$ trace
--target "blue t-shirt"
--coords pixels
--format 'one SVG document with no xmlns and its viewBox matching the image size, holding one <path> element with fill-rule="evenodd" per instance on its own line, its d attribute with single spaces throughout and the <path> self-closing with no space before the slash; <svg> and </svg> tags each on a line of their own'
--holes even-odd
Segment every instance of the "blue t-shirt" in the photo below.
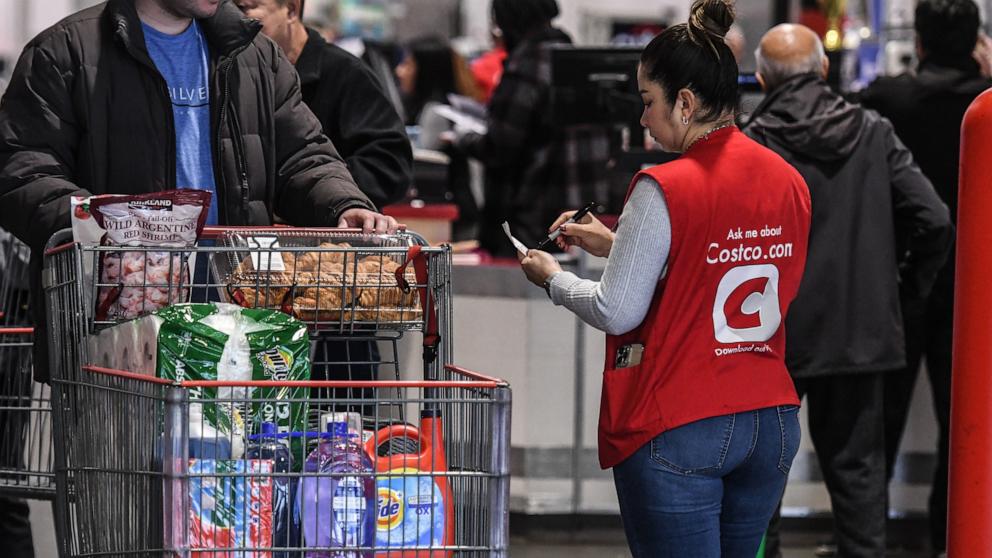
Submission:
<svg viewBox="0 0 992 558">
<path fill-rule="evenodd" d="M 143 23 L 143 28 L 147 49 L 157 68 L 167 83 L 173 109 L 176 138 L 176 187 L 181 188 L 208 190 L 214 193 L 206 223 L 212 225 L 218 224 L 218 208 L 212 156 L 210 118 L 209 59 L 208 47 L 197 22 L 193 22 L 185 31 L 178 35 L 166 35 Z"/>
</svg>

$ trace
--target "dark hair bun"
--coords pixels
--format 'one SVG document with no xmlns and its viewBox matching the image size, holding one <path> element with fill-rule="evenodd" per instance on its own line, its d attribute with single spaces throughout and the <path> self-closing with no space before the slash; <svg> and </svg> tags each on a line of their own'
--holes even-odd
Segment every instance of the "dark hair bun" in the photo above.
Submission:
<svg viewBox="0 0 992 558">
<path fill-rule="evenodd" d="M 736 60 L 723 38 L 734 22 L 733 0 L 694 0 L 688 23 L 674 25 L 666 29 L 652 40 L 644 49 L 641 56 L 641 67 L 645 76 L 650 80 L 661 85 L 669 105 L 674 106 L 678 92 L 686 88 L 690 89 L 701 99 L 702 109 L 695 117 L 701 122 L 716 122 L 737 111 L 739 106 L 738 67 Z"/>
<path fill-rule="evenodd" d="M 734 22 L 735 14 L 732 0 L 695 0 L 691 8 L 688 26 L 690 33 L 698 39 L 710 39 L 706 35 L 714 36 L 721 39 L 726 36 Z"/>
</svg>

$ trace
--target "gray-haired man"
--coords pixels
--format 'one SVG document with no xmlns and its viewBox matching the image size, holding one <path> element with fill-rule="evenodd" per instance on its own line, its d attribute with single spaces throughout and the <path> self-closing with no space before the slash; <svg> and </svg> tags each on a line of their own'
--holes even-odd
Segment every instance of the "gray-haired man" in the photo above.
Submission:
<svg viewBox="0 0 992 558">
<path fill-rule="evenodd" d="M 872 558 L 885 555 L 886 491 L 882 393 L 884 374 L 903 369 L 906 359 L 899 294 L 903 291 L 929 292 L 948 251 L 952 230 L 948 210 L 895 134 L 891 124 L 876 113 L 849 103 L 829 88 L 824 80 L 829 66 L 819 37 L 805 26 L 780 25 L 766 33 L 757 51 L 758 78 L 768 95 L 755 112 L 745 132 L 773 150 L 798 169 L 810 189 L 813 208 L 807 267 L 787 321 L 786 363 L 808 407 L 810 433 L 831 498 L 839 556 Z M 910 255 L 903 260 L 902 247 Z"/>
</svg>

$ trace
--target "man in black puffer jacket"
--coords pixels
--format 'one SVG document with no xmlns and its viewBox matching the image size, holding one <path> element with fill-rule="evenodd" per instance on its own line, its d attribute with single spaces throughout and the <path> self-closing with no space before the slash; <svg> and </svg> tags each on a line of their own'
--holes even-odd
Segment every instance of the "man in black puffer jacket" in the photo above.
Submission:
<svg viewBox="0 0 992 558">
<path fill-rule="evenodd" d="M 979 7 L 972 0 L 922 0 L 916 6 L 915 23 L 921 60 L 916 72 L 878 79 L 861 94 L 862 103 L 890 119 L 895 129 L 949 208 L 953 220 L 957 215 L 958 179 L 961 127 L 965 112 L 976 97 L 991 86 L 992 82 L 981 74 L 979 65 L 973 57 L 981 22 Z M 934 411 L 938 427 L 937 459 L 928 506 L 932 548 L 939 553 L 946 549 L 950 407 L 955 261 L 953 253 L 942 268 L 930 297 L 920 298 L 909 292 L 903 301 L 908 365 L 904 372 L 887 376 L 885 390 L 887 476 L 891 480 L 921 361 L 925 355 Z"/>
<path fill-rule="evenodd" d="M 785 24 L 767 32 L 758 51 L 759 80 L 768 94 L 744 131 L 753 138 L 778 153 L 801 173 L 811 191 L 812 211 L 808 258 L 800 289 L 787 317 L 786 363 L 800 393 L 807 401 L 810 433 L 831 499 L 839 556 L 847 558 L 871 558 L 885 556 L 886 493 L 882 395 L 884 375 L 904 368 L 906 359 L 899 291 L 928 294 L 948 253 L 953 231 L 948 211 L 887 120 L 840 97 L 826 85 L 827 61 L 820 38 L 806 27 Z M 907 258 L 903 259 L 897 239 L 905 232 Z"/>
<path fill-rule="evenodd" d="M 52 233 L 70 225 L 69 200 L 73 195 L 146 193 L 186 186 L 214 190 L 217 224 L 264 226 L 278 218 L 298 226 L 348 226 L 380 231 L 395 228 L 395 221 L 374 212 L 376 208 L 357 187 L 340 156 L 302 100 L 296 70 L 272 41 L 260 34 L 261 24 L 246 17 L 228 0 L 112 0 L 67 17 L 32 40 L 24 50 L 0 106 L 0 224 L 33 248 L 32 285 L 40 285 L 42 251 Z M 47 380 L 44 323 L 36 322 L 36 379 Z M 169 46 L 189 36 L 193 51 Z M 197 82 L 193 89 L 172 80 L 177 75 Z M 35 290 L 34 308 L 45 308 L 40 288 Z M 201 177 L 202 183 L 189 183 L 188 176 Z"/>
<path fill-rule="evenodd" d="M 262 25 L 245 17 L 229 0 L 111 0 L 68 17 L 31 40 L 22 54 L 0 106 L 0 224 L 32 248 L 31 277 L 32 305 L 35 310 L 35 379 L 49 380 L 47 338 L 41 282 L 42 253 L 51 234 L 70 225 L 69 199 L 74 195 L 146 193 L 182 187 L 212 190 L 215 194 L 210 224 L 269 226 L 277 216 L 291 224 L 307 226 L 349 226 L 386 232 L 396 222 L 375 213 L 375 207 L 356 186 L 346 166 L 302 100 L 296 71 L 274 43 L 259 34 Z M 11 510 L 0 521 L 16 528 L 4 542 L 18 558 L 32 555 L 25 510 Z"/>
</svg>

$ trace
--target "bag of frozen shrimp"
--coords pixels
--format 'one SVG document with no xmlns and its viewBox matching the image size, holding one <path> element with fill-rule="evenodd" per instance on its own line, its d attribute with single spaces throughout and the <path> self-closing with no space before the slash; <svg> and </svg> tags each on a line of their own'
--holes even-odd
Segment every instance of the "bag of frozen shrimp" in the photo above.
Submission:
<svg viewBox="0 0 992 558">
<path fill-rule="evenodd" d="M 194 246 L 205 224 L 211 199 L 211 192 L 197 190 L 171 190 L 137 195 L 101 195 L 88 198 L 75 198 L 72 202 L 73 233 L 77 243 L 123 248 L 119 250 L 100 250 L 92 275 L 98 284 L 95 317 L 97 321 L 130 319 L 186 300 L 189 292 L 191 253 L 182 251 Z M 84 262 L 88 276 L 93 262 Z"/>
</svg>

